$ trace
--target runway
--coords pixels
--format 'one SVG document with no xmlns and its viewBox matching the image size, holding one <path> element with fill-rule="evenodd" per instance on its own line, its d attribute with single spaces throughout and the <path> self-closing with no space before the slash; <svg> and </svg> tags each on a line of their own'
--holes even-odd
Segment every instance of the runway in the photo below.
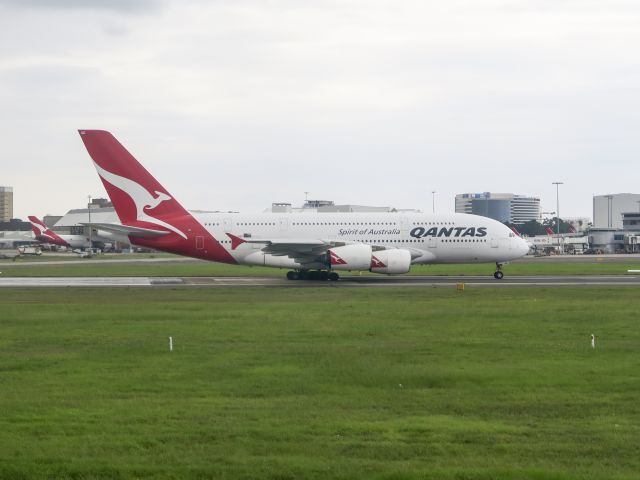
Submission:
<svg viewBox="0 0 640 480">
<path fill-rule="evenodd" d="M 0 288 L 5 287 L 23 288 L 44 287 L 160 287 L 238 288 L 259 287 L 301 288 L 390 287 L 454 287 L 462 282 L 467 287 L 497 288 L 514 287 L 531 287 L 628 286 L 640 287 L 640 275 L 629 274 L 613 276 L 513 276 L 498 280 L 488 276 L 400 276 L 396 277 L 384 276 L 376 277 L 370 276 L 344 275 L 338 282 L 320 281 L 292 281 L 276 277 L 12 277 L 0 278 Z"/>
</svg>

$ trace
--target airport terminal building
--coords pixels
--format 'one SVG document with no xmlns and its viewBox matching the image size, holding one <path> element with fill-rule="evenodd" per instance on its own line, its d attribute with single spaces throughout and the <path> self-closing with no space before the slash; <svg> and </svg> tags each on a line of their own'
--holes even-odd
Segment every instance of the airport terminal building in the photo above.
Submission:
<svg viewBox="0 0 640 480">
<path fill-rule="evenodd" d="M 511 193 L 498 193 L 484 192 L 482 193 L 467 193 L 455 195 L 455 211 L 458 213 L 464 213 L 485 216 L 503 222 L 517 225 L 526 223 L 532 220 L 541 221 L 540 198 L 522 195 L 518 195 Z"/>
<path fill-rule="evenodd" d="M 593 197 L 593 226 L 589 232 L 589 242 L 592 250 L 608 253 L 622 252 L 635 253 L 640 253 L 640 194 L 624 193 L 599 195 Z"/>
<path fill-rule="evenodd" d="M 415 213 L 420 211 L 416 209 L 401 209 L 393 207 L 383 206 L 373 206 L 349 204 L 335 204 L 335 202 L 330 200 L 306 200 L 302 207 L 293 207 L 291 203 L 281 202 L 277 202 L 272 204 L 271 208 L 264 211 L 271 213 L 333 213 L 340 212 L 344 213 L 369 212 L 384 213 L 382 212 L 395 213 L 410 212 Z"/>
<path fill-rule="evenodd" d="M 617 194 L 599 195 L 593 197 L 593 227 L 600 229 L 619 229 L 624 228 L 622 213 L 636 212 L 640 212 L 640 194 L 624 193 Z"/>
</svg>

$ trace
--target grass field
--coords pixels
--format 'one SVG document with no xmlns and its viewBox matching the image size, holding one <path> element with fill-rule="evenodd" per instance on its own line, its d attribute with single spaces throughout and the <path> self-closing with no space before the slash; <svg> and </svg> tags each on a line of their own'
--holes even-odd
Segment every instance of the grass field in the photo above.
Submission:
<svg viewBox="0 0 640 480">
<path fill-rule="evenodd" d="M 132 289 L 0 290 L 0 479 L 177 478 L 324 478 L 509 479 L 637 479 L 640 471 L 640 342 L 638 289 L 584 287 L 577 289 L 469 289 L 463 293 L 442 289 Z M 597 334 L 597 349 L 590 349 L 590 333 Z M 169 354 L 167 336 L 173 335 L 175 350 Z"/>
<path fill-rule="evenodd" d="M 158 255 L 163 261 L 142 263 L 134 261 L 145 257 L 123 257 L 132 259 L 132 263 L 123 263 L 111 261 L 119 257 L 95 257 L 101 260 L 91 262 L 75 257 L 53 257 L 41 259 L 28 258 L 15 261 L 7 260 L 0 261 L 0 270 L 2 276 L 9 277 L 38 276 L 175 276 L 180 277 L 203 276 L 250 276 L 283 277 L 287 270 L 262 267 L 252 267 L 222 264 L 207 262 L 182 261 L 178 259 L 174 262 L 164 260 L 172 257 Z M 596 257 L 577 262 L 552 259 L 545 259 L 537 261 L 517 261 L 504 266 L 505 276 L 514 275 L 617 275 L 626 274 L 628 269 L 640 269 L 640 256 L 636 257 Z M 495 269 L 494 264 L 471 264 L 467 265 L 414 265 L 408 275 L 481 275 L 490 277 Z M 54 264 L 53 261 L 60 258 L 70 260 L 64 264 Z"/>
</svg>

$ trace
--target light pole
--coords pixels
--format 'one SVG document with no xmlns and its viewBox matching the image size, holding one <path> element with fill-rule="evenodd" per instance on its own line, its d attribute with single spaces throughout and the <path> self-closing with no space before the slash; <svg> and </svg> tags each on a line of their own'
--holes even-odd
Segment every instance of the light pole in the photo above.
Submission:
<svg viewBox="0 0 640 480">
<path fill-rule="evenodd" d="M 552 184 L 556 185 L 557 195 L 557 207 L 556 211 L 557 225 L 558 245 L 560 249 L 560 219 L 559 198 L 559 186 L 564 184 L 562 183 L 564 182 L 552 182 Z"/>
<path fill-rule="evenodd" d="M 432 213 L 435 213 L 435 194 L 437 193 L 436 191 L 432 191 Z"/>
<path fill-rule="evenodd" d="M 92 251 L 92 235 L 91 214 L 91 195 L 88 195 L 88 211 L 89 231 L 89 257 L 91 257 L 93 252 Z"/>
<path fill-rule="evenodd" d="M 563 185 L 563 182 L 552 182 L 552 184 L 556 185 L 557 195 L 557 207 L 556 211 L 557 225 L 557 233 L 559 236 L 560 232 L 560 220 L 559 199 L 559 185 Z"/>
</svg>

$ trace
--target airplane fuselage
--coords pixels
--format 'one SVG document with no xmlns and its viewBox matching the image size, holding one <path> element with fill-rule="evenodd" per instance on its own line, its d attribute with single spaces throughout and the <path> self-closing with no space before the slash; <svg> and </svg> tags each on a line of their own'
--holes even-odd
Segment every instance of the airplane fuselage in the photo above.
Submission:
<svg viewBox="0 0 640 480">
<path fill-rule="evenodd" d="M 249 215 L 233 213 L 194 214 L 194 218 L 216 239 L 238 264 L 280 266 L 284 268 L 298 268 L 305 267 L 293 259 L 262 252 L 263 244 L 256 242 L 262 239 L 301 240 L 319 240 L 336 244 L 369 244 L 375 249 L 403 249 L 411 252 L 411 264 L 444 263 L 472 263 L 505 262 L 521 257 L 529 251 L 526 243 L 503 224 L 489 218 L 466 214 L 370 213 L 268 213 Z M 234 246 L 228 233 L 249 241 Z"/>
</svg>

